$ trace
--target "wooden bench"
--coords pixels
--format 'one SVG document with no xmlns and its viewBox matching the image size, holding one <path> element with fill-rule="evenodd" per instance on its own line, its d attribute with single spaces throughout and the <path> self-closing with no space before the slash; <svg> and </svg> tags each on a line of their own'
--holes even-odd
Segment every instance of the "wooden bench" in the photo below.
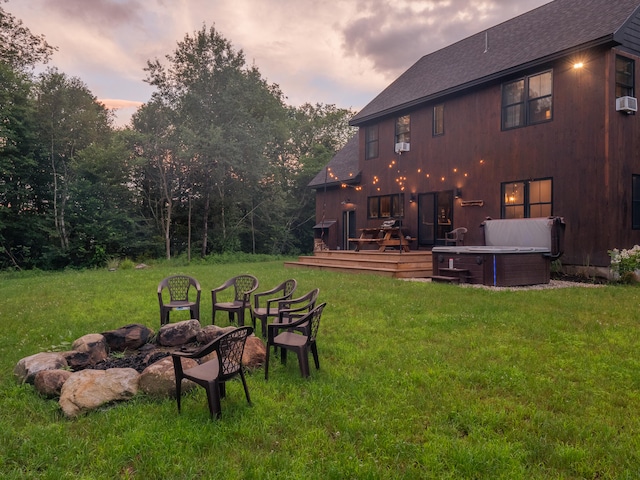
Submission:
<svg viewBox="0 0 640 480">
<path fill-rule="evenodd" d="M 348 242 L 353 243 L 357 244 L 356 245 L 355 251 L 359 251 L 361 249 L 362 245 L 369 244 L 377 244 L 380 239 L 376 238 L 350 238 L 349 237 Z"/>
</svg>

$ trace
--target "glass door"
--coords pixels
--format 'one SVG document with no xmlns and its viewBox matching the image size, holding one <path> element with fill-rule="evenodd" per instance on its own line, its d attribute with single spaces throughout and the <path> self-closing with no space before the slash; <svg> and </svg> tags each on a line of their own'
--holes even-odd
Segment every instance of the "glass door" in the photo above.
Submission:
<svg viewBox="0 0 640 480">
<path fill-rule="evenodd" d="M 445 242 L 445 234 L 452 230 L 453 220 L 453 191 L 442 191 L 422 194 L 418 195 L 418 246 L 431 247 L 435 245 L 443 245 Z"/>
</svg>

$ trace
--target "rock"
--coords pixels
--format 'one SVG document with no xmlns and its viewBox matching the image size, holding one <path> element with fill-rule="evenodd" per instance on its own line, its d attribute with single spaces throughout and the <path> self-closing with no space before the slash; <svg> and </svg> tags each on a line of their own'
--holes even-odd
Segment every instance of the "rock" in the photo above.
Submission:
<svg viewBox="0 0 640 480">
<path fill-rule="evenodd" d="M 80 352 L 75 350 L 71 350 L 73 351 L 62 352 L 62 355 L 66 358 L 67 363 L 71 370 L 76 371 L 84 369 L 92 366 L 92 364 L 90 352 Z"/>
<path fill-rule="evenodd" d="M 163 325 L 160 329 L 158 335 L 158 343 L 163 346 L 178 346 L 193 342 L 196 338 L 197 334 L 201 331 L 201 326 L 198 320 L 194 319 Z"/>
<path fill-rule="evenodd" d="M 175 375 L 172 358 L 168 356 L 150 365 L 144 370 L 140 376 L 139 385 L 140 390 L 146 394 L 155 397 L 175 397 Z M 185 370 L 199 365 L 194 359 L 183 358 L 182 363 Z M 182 385 L 182 391 L 184 392 L 196 387 L 196 384 L 187 380 L 183 380 Z"/>
<path fill-rule="evenodd" d="M 59 370 L 42 370 L 37 373 L 34 378 L 34 388 L 42 395 L 48 397 L 59 397 L 61 392 L 62 387 L 68 378 L 72 375 L 72 371 L 57 369 Z"/>
<path fill-rule="evenodd" d="M 101 334 L 87 334 L 74 341 L 72 345 L 72 350 L 83 353 L 88 353 L 89 357 L 89 364 L 93 365 L 107 358 L 108 354 L 106 338 Z"/>
<path fill-rule="evenodd" d="M 105 338 L 107 344 L 110 349 L 115 351 L 134 350 L 139 348 L 143 345 L 147 343 L 154 333 L 152 330 L 145 326 L 140 324 L 129 324 L 118 329 L 105 332 L 102 334 Z"/>
<path fill-rule="evenodd" d="M 266 346 L 263 340 L 258 337 L 252 335 L 247 338 L 243 355 L 243 365 L 249 369 L 254 369 L 263 365 L 266 359 Z"/>
<path fill-rule="evenodd" d="M 139 386 L 139 375 L 136 370 L 128 368 L 114 368 L 107 370 L 92 370 L 88 369 L 73 373 L 62 386 L 59 403 L 65 415 L 72 418 L 111 402 L 130 399 L 137 394 Z"/>
<path fill-rule="evenodd" d="M 39 371 L 48 370 L 55 370 L 69 366 L 68 365 L 64 355 L 58 352 L 42 352 L 22 359 L 17 363 L 14 369 L 14 374 L 19 381 L 33 384 L 35 376 Z"/>
<path fill-rule="evenodd" d="M 214 325 L 209 325 L 201 329 L 196 336 L 197 342 L 204 345 L 214 340 L 223 334 L 236 329 L 237 327 L 233 326 L 221 327 Z"/>
</svg>

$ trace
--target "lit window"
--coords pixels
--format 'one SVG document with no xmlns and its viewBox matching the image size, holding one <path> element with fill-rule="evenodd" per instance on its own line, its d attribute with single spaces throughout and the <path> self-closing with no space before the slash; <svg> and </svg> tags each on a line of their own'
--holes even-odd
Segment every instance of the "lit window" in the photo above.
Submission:
<svg viewBox="0 0 640 480">
<path fill-rule="evenodd" d="M 375 196 L 368 198 L 368 218 L 384 218 L 401 217 L 405 214 L 403 208 L 404 202 L 404 194 L 397 194 L 393 195 Z"/>
<path fill-rule="evenodd" d="M 396 122 L 396 126 L 395 143 L 410 143 L 410 115 L 406 115 L 397 118 Z"/>
<path fill-rule="evenodd" d="M 512 182 L 502 184 L 502 218 L 524 218 L 547 217 L 552 215 L 552 179 L 537 180 Z"/>
</svg>

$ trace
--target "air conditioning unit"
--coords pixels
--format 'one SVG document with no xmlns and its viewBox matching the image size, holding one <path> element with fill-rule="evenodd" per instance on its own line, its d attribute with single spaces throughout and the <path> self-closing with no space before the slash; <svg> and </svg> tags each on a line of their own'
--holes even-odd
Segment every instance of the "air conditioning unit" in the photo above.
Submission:
<svg viewBox="0 0 640 480">
<path fill-rule="evenodd" d="M 629 114 L 638 111 L 638 103 L 637 98 L 629 96 L 624 96 L 616 98 L 616 110 L 625 112 Z"/>
<path fill-rule="evenodd" d="M 410 143 L 404 142 L 400 142 L 395 144 L 395 151 L 396 153 L 409 152 L 410 150 Z"/>
</svg>

